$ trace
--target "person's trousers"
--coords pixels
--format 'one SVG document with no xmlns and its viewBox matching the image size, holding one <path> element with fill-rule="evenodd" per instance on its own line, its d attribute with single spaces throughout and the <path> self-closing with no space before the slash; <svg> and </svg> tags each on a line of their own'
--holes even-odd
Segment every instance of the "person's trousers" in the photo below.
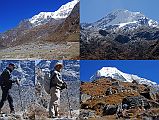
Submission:
<svg viewBox="0 0 159 120">
<path fill-rule="evenodd" d="M 0 110 L 2 108 L 6 100 L 8 100 L 10 109 L 12 111 L 14 111 L 13 100 L 8 88 L 2 87 L 1 86 L 2 92 L 2 98 L 0 102 Z"/>
<path fill-rule="evenodd" d="M 51 97 L 49 107 L 49 115 L 52 117 L 56 116 L 55 117 L 59 116 L 59 112 L 58 109 L 59 111 L 60 99 L 60 90 L 55 87 L 52 87 L 50 90 L 50 95 Z"/>
</svg>

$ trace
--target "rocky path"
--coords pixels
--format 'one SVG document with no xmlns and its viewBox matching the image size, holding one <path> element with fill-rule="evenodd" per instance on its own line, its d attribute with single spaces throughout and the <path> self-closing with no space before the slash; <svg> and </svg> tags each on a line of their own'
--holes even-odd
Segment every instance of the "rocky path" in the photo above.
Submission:
<svg viewBox="0 0 159 120">
<path fill-rule="evenodd" d="M 25 116 L 24 116 L 22 112 L 21 112 L 14 114 L 10 114 L 4 113 L 0 114 L 0 120 L 22 120 L 29 119 Z"/>
</svg>

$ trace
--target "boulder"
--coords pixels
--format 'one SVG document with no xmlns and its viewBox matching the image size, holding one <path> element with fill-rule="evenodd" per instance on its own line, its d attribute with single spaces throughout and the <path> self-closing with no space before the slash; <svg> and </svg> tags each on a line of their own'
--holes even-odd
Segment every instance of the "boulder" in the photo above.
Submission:
<svg viewBox="0 0 159 120">
<path fill-rule="evenodd" d="M 83 103 L 92 98 L 91 97 L 91 96 L 86 94 L 82 94 L 81 97 L 81 102 Z"/>
<path fill-rule="evenodd" d="M 81 109 L 79 117 L 80 120 L 86 120 L 90 118 L 94 118 L 96 115 L 95 116 L 95 111 L 87 110 L 85 110 Z"/>
<path fill-rule="evenodd" d="M 112 95 L 113 93 L 112 88 L 110 87 L 107 89 L 105 94 L 108 96 L 108 95 Z"/>
<path fill-rule="evenodd" d="M 118 107 L 117 105 L 108 105 L 104 107 L 103 111 L 103 115 L 113 115 L 117 113 Z"/>
<path fill-rule="evenodd" d="M 115 81 L 117 82 L 112 82 L 112 86 L 120 86 L 119 81 Z"/>
<path fill-rule="evenodd" d="M 89 109 L 89 105 L 86 103 L 82 103 L 81 105 L 81 109 Z"/>
<path fill-rule="evenodd" d="M 147 99 L 146 99 L 142 96 L 133 96 L 131 97 L 127 97 L 123 99 L 122 104 L 126 104 L 128 107 L 128 109 L 139 107 L 144 107 L 145 109 L 149 109 L 150 107 L 150 105 Z"/>
</svg>

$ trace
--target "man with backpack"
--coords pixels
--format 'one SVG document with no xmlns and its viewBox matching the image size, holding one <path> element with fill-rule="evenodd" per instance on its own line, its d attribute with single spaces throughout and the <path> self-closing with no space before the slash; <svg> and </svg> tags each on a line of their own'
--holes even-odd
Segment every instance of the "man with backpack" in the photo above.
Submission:
<svg viewBox="0 0 159 120">
<path fill-rule="evenodd" d="M 13 99 L 10 93 L 10 89 L 12 88 L 12 83 L 17 83 L 17 85 L 19 85 L 19 81 L 17 80 L 15 81 L 11 80 L 11 75 L 12 71 L 16 68 L 15 64 L 11 63 L 10 63 L 2 73 L 0 76 L 0 83 L 2 91 L 2 98 L 0 102 L 0 112 L 1 114 L 1 110 L 6 100 L 8 100 L 9 105 L 10 109 L 10 113 L 14 114 L 15 113 L 13 103 Z"/>
<path fill-rule="evenodd" d="M 58 109 L 59 111 L 60 99 L 60 90 L 67 88 L 67 85 L 66 84 L 62 79 L 61 71 L 63 67 L 63 64 L 58 62 L 57 62 L 54 67 L 54 69 L 51 73 L 50 88 L 50 95 L 51 97 L 49 107 L 49 114 L 51 118 L 54 118 L 59 117 L 59 113 Z"/>
</svg>

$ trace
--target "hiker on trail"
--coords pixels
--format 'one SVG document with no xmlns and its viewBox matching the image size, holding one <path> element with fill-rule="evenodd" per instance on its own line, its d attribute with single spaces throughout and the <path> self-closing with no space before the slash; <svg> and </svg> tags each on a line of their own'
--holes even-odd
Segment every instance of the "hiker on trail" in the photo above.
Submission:
<svg viewBox="0 0 159 120">
<path fill-rule="evenodd" d="M 59 117 L 59 113 L 58 109 L 59 111 L 60 99 L 60 90 L 67 88 L 67 87 L 66 83 L 62 80 L 62 76 L 61 73 L 60 73 L 63 67 L 63 64 L 58 62 L 57 62 L 55 66 L 54 65 L 54 69 L 51 73 L 50 88 L 50 95 L 51 97 L 49 107 L 49 114 L 51 118 L 54 118 Z"/>
<path fill-rule="evenodd" d="M 13 99 L 10 93 L 10 89 L 12 88 L 12 83 L 17 83 L 17 85 L 19 85 L 19 81 L 17 80 L 13 81 L 12 79 L 11 81 L 11 75 L 12 71 L 16 68 L 15 64 L 11 63 L 10 63 L 2 73 L 0 76 L 0 83 L 2 91 L 2 97 L 0 103 L 0 112 L 1 114 L 1 110 L 6 100 L 8 100 L 9 105 L 10 109 L 10 113 L 14 113 L 13 114 L 15 113 L 13 103 Z"/>
</svg>

